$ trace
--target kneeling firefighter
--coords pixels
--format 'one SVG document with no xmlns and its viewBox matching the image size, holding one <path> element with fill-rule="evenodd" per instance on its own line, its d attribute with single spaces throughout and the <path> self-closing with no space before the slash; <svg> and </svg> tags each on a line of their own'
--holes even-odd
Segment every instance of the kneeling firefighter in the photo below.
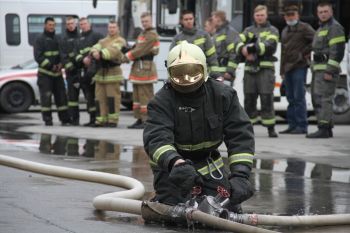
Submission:
<svg viewBox="0 0 350 233">
<path fill-rule="evenodd" d="M 229 203 L 226 207 L 229 211 L 240 212 L 241 208 L 239 204 L 252 196 L 254 191 L 249 179 L 253 162 L 254 152 L 254 137 L 253 128 L 247 115 L 239 103 L 237 95 L 234 89 L 213 79 L 208 79 L 205 55 L 199 47 L 184 41 L 172 49 L 169 53 L 167 61 L 169 80 L 148 104 L 148 119 L 146 123 L 143 136 L 145 150 L 150 158 L 150 163 L 154 176 L 154 187 L 156 194 L 153 200 L 164 204 L 175 205 L 188 201 L 194 193 L 192 190 L 196 190 L 196 196 L 216 196 L 219 189 L 225 188 L 230 195 Z M 228 150 L 229 172 L 225 170 L 223 160 L 217 148 L 224 141 Z"/>
</svg>

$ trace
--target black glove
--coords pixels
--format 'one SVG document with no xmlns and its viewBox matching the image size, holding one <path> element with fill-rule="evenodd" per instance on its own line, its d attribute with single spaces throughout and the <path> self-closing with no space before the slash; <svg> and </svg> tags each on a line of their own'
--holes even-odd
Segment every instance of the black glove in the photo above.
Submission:
<svg viewBox="0 0 350 233">
<path fill-rule="evenodd" d="M 174 184 L 180 189 L 181 193 L 189 193 L 194 185 L 199 182 L 200 178 L 199 174 L 197 173 L 195 169 L 192 165 L 192 161 L 186 160 L 186 162 L 175 165 L 172 169 L 169 175 L 169 180 Z"/>
<path fill-rule="evenodd" d="M 239 164 L 231 167 L 232 174 L 231 174 L 229 182 L 230 182 L 231 188 L 231 193 L 230 200 L 232 204 L 239 204 L 248 199 L 254 194 L 254 189 L 251 184 L 249 180 L 250 172 L 251 168 L 245 165 Z"/>
<path fill-rule="evenodd" d="M 251 54 L 255 54 L 257 52 L 256 45 L 254 44 L 248 44 L 247 49 L 248 53 Z"/>
<path fill-rule="evenodd" d="M 132 49 L 124 46 L 121 48 L 121 51 L 124 55 L 126 53 L 130 50 Z"/>
</svg>

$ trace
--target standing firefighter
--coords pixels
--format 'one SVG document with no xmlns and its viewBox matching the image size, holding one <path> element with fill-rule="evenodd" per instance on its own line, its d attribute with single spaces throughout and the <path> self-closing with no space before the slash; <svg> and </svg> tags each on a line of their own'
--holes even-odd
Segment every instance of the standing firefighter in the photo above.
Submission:
<svg viewBox="0 0 350 233">
<path fill-rule="evenodd" d="M 340 69 L 340 63 L 343 59 L 345 47 L 345 37 L 343 28 L 333 17 L 333 13 L 331 4 L 325 3 L 320 3 L 317 8 L 317 14 L 320 21 L 320 26 L 316 32 L 312 43 L 313 57 L 312 70 L 313 74 L 312 87 L 312 95 L 313 105 L 316 113 L 318 124 L 318 130 L 314 133 L 308 134 L 306 138 L 328 138 L 333 136 L 332 127 L 333 129 L 333 105 L 332 101 L 334 96 L 336 84 L 339 77 Z"/>
<path fill-rule="evenodd" d="M 87 110 L 90 116 L 90 121 L 83 126 L 95 126 L 96 115 L 95 92 L 95 82 L 93 81 L 93 77 L 96 73 L 97 69 L 95 61 L 91 64 L 89 64 L 90 59 L 89 56 L 90 51 L 93 45 L 95 45 L 99 40 L 103 38 L 101 34 L 94 32 L 91 28 L 91 26 L 87 18 L 83 17 L 79 19 L 79 25 L 82 32 L 81 33 L 78 44 L 78 49 L 76 58 L 76 62 L 79 67 L 82 67 L 82 70 L 80 82 L 81 89 L 82 89 L 87 102 Z M 78 102 L 79 94 L 80 89 L 76 83 L 75 96 L 75 101 Z"/>
<path fill-rule="evenodd" d="M 244 106 L 253 124 L 258 121 L 257 100 L 260 94 L 261 106 L 261 123 L 268 128 L 268 133 L 269 137 L 278 137 L 278 136 L 274 129 L 275 123 L 275 115 L 273 103 L 273 93 L 275 81 L 274 68 L 274 63 L 276 59 L 273 55 L 276 50 L 279 37 L 278 30 L 267 21 L 267 7 L 263 5 L 258 5 L 254 10 L 254 25 L 245 28 L 242 34 L 240 34 L 240 42 L 238 43 L 236 48 L 237 54 L 242 55 L 245 59 L 244 88 Z"/>
<path fill-rule="evenodd" d="M 55 20 L 51 17 L 47 17 L 45 20 L 44 32 L 36 40 L 34 46 L 34 57 L 39 66 L 37 85 L 39 86 L 41 106 L 41 109 L 43 120 L 47 126 L 53 125 L 52 119 L 51 100 L 53 94 L 58 112 L 59 119 L 63 125 L 69 124 L 69 120 L 66 92 L 61 70 L 62 68 L 61 60 L 59 50 L 59 38 L 55 34 Z"/>
<path fill-rule="evenodd" d="M 208 66 L 210 73 L 210 77 L 217 78 L 221 75 L 218 68 L 218 63 L 215 46 L 209 34 L 202 30 L 195 28 L 194 25 L 195 20 L 193 12 L 185 10 L 181 14 L 181 19 L 180 19 L 182 27 L 182 32 L 175 36 L 169 49 L 171 49 L 178 44 L 185 40 L 190 43 L 194 44 L 200 47 L 203 51 L 205 53 Z"/>
<path fill-rule="evenodd" d="M 127 127 L 129 128 L 142 129 L 147 118 L 147 104 L 154 94 L 153 83 L 157 82 L 158 77 L 157 76 L 156 66 L 152 58 L 159 53 L 159 46 L 160 44 L 158 35 L 152 26 L 152 18 L 150 13 L 146 12 L 141 15 L 141 23 L 144 29 L 138 37 L 134 47 L 126 53 L 126 58 L 133 62 L 130 74 L 129 79 L 133 84 L 133 105 L 134 117 L 137 119 L 135 123 Z"/>
<path fill-rule="evenodd" d="M 62 40 L 61 44 L 62 62 L 65 70 L 67 83 L 68 93 L 68 109 L 71 120 L 72 125 L 79 125 L 79 110 L 78 106 L 79 102 L 78 101 L 80 85 L 79 80 L 80 82 L 80 70 L 77 66 L 75 60 L 76 55 L 79 36 L 79 31 L 78 33 L 76 22 L 74 18 L 69 15 L 66 19 L 66 31 L 65 35 Z"/>
<path fill-rule="evenodd" d="M 221 81 L 225 80 L 230 81 L 232 85 L 235 78 L 235 71 L 238 65 L 237 58 L 235 52 L 235 44 L 238 39 L 238 33 L 229 23 L 226 18 L 226 13 L 223 11 L 216 11 L 212 13 L 212 19 L 216 29 L 213 38 L 215 44 L 216 50 L 219 66 L 218 70 L 222 75 L 217 79 Z"/>
<path fill-rule="evenodd" d="M 110 21 L 108 25 L 108 36 L 100 41 L 92 48 L 90 53 L 94 60 L 98 65 L 98 69 L 96 75 L 93 77 L 96 84 L 96 99 L 98 110 L 96 120 L 96 126 L 117 127 L 119 119 L 120 106 L 121 100 L 120 83 L 124 80 L 120 66 L 123 56 L 121 48 L 126 45 L 126 41 L 119 35 L 119 29 L 116 21 Z"/>
<path fill-rule="evenodd" d="M 205 195 L 216 196 L 219 187 L 226 189 L 230 194 L 230 203 L 228 207 L 231 211 L 239 211 L 239 204 L 253 195 L 253 188 L 250 183 L 249 178 L 253 162 L 254 146 L 254 138 L 253 129 L 248 117 L 240 105 L 235 90 L 213 79 L 208 79 L 205 54 L 199 47 L 185 41 L 171 49 L 167 61 L 169 80 L 150 102 L 148 106 L 149 115 L 143 135 L 145 150 L 149 156 L 152 170 L 154 174 L 154 187 L 156 194 L 153 200 L 172 205 L 186 202 L 190 197 L 192 188 L 197 185 L 196 190 L 201 190 L 200 196 Z M 224 141 L 228 149 L 230 174 L 225 171 L 223 160 L 218 150 L 219 145 Z"/>
</svg>

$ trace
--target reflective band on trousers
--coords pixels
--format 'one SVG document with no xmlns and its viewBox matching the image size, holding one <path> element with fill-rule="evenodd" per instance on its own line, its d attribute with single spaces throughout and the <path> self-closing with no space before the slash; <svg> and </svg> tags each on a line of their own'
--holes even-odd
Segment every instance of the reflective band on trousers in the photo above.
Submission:
<svg viewBox="0 0 350 233">
<path fill-rule="evenodd" d="M 224 166 L 224 163 L 221 157 L 220 158 L 214 161 L 214 164 L 210 163 L 208 167 L 208 165 L 203 167 L 199 169 L 196 170 L 199 172 L 202 176 L 203 174 L 203 176 L 213 172 L 220 168 Z"/>
<path fill-rule="evenodd" d="M 261 119 L 261 123 L 264 125 L 274 125 L 276 121 L 276 119 L 274 118 L 270 118 L 272 119 Z"/>
<path fill-rule="evenodd" d="M 234 163 L 242 162 L 246 162 L 251 164 L 253 163 L 253 159 L 254 155 L 249 153 L 239 153 L 237 154 L 233 154 L 229 156 L 229 163 L 230 165 Z"/>
</svg>

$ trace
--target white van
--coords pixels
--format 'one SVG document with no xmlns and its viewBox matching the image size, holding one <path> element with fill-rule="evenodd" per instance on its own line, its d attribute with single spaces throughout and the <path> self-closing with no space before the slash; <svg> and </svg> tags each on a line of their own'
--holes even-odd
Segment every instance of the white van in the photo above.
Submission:
<svg viewBox="0 0 350 233">
<path fill-rule="evenodd" d="M 72 16 L 76 18 L 87 17 L 93 26 L 93 30 L 100 32 L 103 36 L 107 34 L 107 24 L 110 19 L 115 19 L 118 8 L 118 1 L 114 0 L 99 0 L 96 8 L 93 8 L 93 0 L 30 0 L 0 0 L 0 69 L 8 68 L 17 64 L 23 63 L 33 58 L 33 49 L 32 47 L 36 37 L 43 32 L 44 21 L 46 17 L 51 16 L 55 18 L 56 24 L 56 34 L 63 34 L 65 30 L 65 24 L 64 20 L 66 16 Z"/>
</svg>

